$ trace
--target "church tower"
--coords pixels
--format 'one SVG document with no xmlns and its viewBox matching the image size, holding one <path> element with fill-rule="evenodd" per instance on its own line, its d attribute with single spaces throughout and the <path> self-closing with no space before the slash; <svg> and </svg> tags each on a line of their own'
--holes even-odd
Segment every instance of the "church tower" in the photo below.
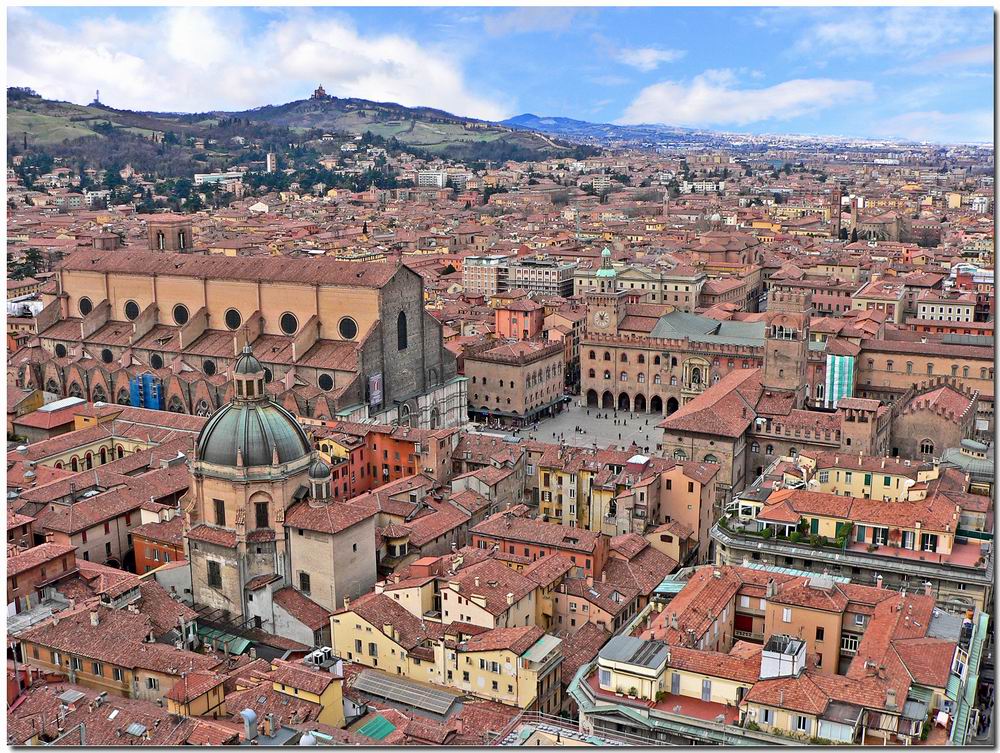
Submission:
<svg viewBox="0 0 1000 753">
<path fill-rule="evenodd" d="M 809 328 L 809 323 L 812 312 L 811 292 L 780 292 L 772 290 L 769 297 L 766 321 L 763 387 L 767 392 L 793 394 L 793 408 L 801 408 L 805 405 Z"/>
<path fill-rule="evenodd" d="M 832 228 L 832 238 L 837 239 L 840 237 L 841 223 L 842 191 L 838 185 L 832 190 L 830 209 L 830 220 Z"/>
</svg>

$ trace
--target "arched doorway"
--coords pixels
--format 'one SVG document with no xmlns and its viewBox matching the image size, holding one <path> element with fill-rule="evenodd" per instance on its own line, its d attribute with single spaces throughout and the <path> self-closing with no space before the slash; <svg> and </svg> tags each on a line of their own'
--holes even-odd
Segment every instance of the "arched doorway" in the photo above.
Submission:
<svg viewBox="0 0 1000 753">
<path fill-rule="evenodd" d="M 588 407 L 597 407 L 599 403 L 599 399 L 596 390 L 591 389 L 587 391 L 587 403 Z"/>
<path fill-rule="evenodd" d="M 614 399 L 613 395 L 609 391 L 605 391 L 602 396 L 602 408 L 607 409 L 614 409 Z"/>
<path fill-rule="evenodd" d="M 660 414 L 662 414 L 663 410 L 663 404 L 662 400 L 660 396 L 657 395 L 650 398 L 650 412 Z"/>
<path fill-rule="evenodd" d="M 668 416 L 677 411 L 679 407 L 678 401 L 674 396 L 668 399 L 666 407 L 666 413 Z"/>
<path fill-rule="evenodd" d="M 634 401 L 633 407 L 636 412 L 646 412 L 646 400 L 643 394 L 640 393 L 635 396 Z"/>
<path fill-rule="evenodd" d="M 622 392 L 624 393 L 620 393 L 618 400 L 618 410 L 626 411 L 630 411 L 630 399 L 627 393 Z"/>
</svg>

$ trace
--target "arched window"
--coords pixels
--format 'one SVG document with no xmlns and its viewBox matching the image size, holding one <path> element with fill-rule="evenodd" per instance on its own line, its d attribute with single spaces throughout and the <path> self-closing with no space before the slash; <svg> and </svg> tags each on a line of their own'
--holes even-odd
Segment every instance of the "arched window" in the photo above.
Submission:
<svg viewBox="0 0 1000 753">
<path fill-rule="evenodd" d="M 637 362 L 640 364 L 644 364 L 645 363 L 645 359 L 644 354 L 640 353 L 637 358 Z"/>
<path fill-rule="evenodd" d="M 596 374 L 595 370 L 591 368 L 588 374 L 590 378 L 595 378 L 595 374 Z"/>
<path fill-rule="evenodd" d="M 620 356 L 620 362 L 626 363 L 628 362 L 628 358 L 626 353 L 622 353 Z"/>
<path fill-rule="evenodd" d="M 962 376 L 966 378 L 969 377 L 969 368 L 970 367 L 966 366 L 962 368 Z"/>
<path fill-rule="evenodd" d="M 671 376 L 670 379 L 670 385 L 672 386 L 676 386 L 677 384 L 677 379 L 675 376 Z"/>
<path fill-rule="evenodd" d="M 653 364 L 656 365 L 660 365 L 661 361 L 661 360 L 660 356 L 656 355 L 658 356 L 654 356 Z"/>
<path fill-rule="evenodd" d="M 705 455 L 704 462 L 709 463 L 718 464 L 718 458 L 710 453 Z"/>
<path fill-rule="evenodd" d="M 620 381 L 624 382 L 628 381 L 628 377 L 626 372 L 622 371 L 620 374 Z"/>
<path fill-rule="evenodd" d="M 673 455 L 674 459 L 678 460 L 682 460 L 682 461 L 687 459 L 686 452 L 679 448 L 674 451 Z"/>
<path fill-rule="evenodd" d="M 398 350 L 402 351 L 406 349 L 408 344 L 407 319 L 405 312 L 400 311 L 397 317 L 397 340 Z"/>
<path fill-rule="evenodd" d="M 913 364 L 911 361 L 907 361 L 906 364 L 906 374 L 912 374 L 913 368 Z"/>
<path fill-rule="evenodd" d="M 956 365 L 952 365 L 951 368 L 951 376 L 957 376 L 958 372 L 958 366 Z"/>
<path fill-rule="evenodd" d="M 774 454 L 774 450 L 773 445 L 768 444 L 766 447 L 765 453 L 768 455 L 772 455 Z"/>
<path fill-rule="evenodd" d="M 933 375 L 933 363 L 929 362 L 928 362 L 926 366 L 926 370 L 928 375 Z"/>
<path fill-rule="evenodd" d="M 889 360 L 886 364 L 886 370 L 891 373 L 894 369 L 894 365 L 893 361 Z"/>
<path fill-rule="evenodd" d="M 401 407 L 399 411 L 399 417 L 400 425 L 408 427 L 411 425 L 411 411 L 409 405 L 404 403 Z"/>
<path fill-rule="evenodd" d="M 751 451 L 755 453 L 759 452 L 760 451 L 760 447 L 759 443 L 755 442 L 754 441 L 751 445 Z"/>
<path fill-rule="evenodd" d="M 637 378 L 638 382 L 640 383 L 644 383 L 645 381 L 645 374 L 641 373 L 640 373 Z"/>
<path fill-rule="evenodd" d="M 604 379 L 607 380 L 611 378 L 611 374 L 609 370 L 605 370 L 604 373 Z"/>
<path fill-rule="evenodd" d="M 258 529 L 263 529 L 268 528 L 270 524 L 269 517 L 269 506 L 267 501 L 256 501 L 254 505 L 255 519 L 255 527 Z"/>
<path fill-rule="evenodd" d="M 596 360 L 596 355 L 595 351 L 591 350 L 590 352 L 589 350 L 589 359 L 592 360 Z"/>
<path fill-rule="evenodd" d="M 430 429 L 435 429 L 439 428 L 440 420 L 440 414 L 438 409 L 436 406 L 432 408 L 430 414 Z"/>
<path fill-rule="evenodd" d="M 697 367 L 693 367 L 691 371 L 691 383 L 695 385 L 701 384 L 701 369 Z"/>
<path fill-rule="evenodd" d="M 606 361 L 612 361 L 611 356 L 609 352 L 605 351 L 604 353 L 603 360 Z"/>
<path fill-rule="evenodd" d="M 79 470 L 79 465 L 78 460 L 76 457 L 72 457 L 71 460 L 71 470 L 75 472 Z"/>
<path fill-rule="evenodd" d="M 927 455 L 933 455 L 934 451 L 934 444 L 932 440 L 928 439 L 923 439 L 920 444 L 920 453 Z"/>
<path fill-rule="evenodd" d="M 653 380 L 654 384 L 661 384 L 661 377 L 659 374 L 655 374 Z"/>
</svg>

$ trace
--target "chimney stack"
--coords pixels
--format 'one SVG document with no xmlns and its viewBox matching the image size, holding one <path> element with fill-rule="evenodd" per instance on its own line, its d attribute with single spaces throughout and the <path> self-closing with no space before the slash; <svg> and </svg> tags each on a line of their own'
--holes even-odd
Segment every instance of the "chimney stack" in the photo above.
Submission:
<svg viewBox="0 0 1000 753">
<path fill-rule="evenodd" d="M 90 611 L 90 622 L 93 627 L 97 627 L 100 622 L 99 612 L 95 609 Z"/>
<path fill-rule="evenodd" d="M 882 588 L 883 586 L 883 577 L 880 573 L 876 577 L 876 587 L 878 588 Z"/>
</svg>

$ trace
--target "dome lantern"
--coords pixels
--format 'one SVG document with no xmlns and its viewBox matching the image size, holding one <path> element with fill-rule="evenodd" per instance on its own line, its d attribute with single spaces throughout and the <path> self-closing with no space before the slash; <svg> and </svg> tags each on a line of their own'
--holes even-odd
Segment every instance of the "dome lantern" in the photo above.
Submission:
<svg viewBox="0 0 1000 753">
<path fill-rule="evenodd" d="M 248 342 L 243 349 L 233 368 L 233 379 L 235 391 L 236 400 L 266 400 L 265 381 L 265 368 L 253 354 L 251 346 Z"/>
<path fill-rule="evenodd" d="M 330 496 L 332 473 L 330 466 L 325 462 L 321 458 L 317 457 L 309 468 L 310 489 L 312 501 L 321 502 L 328 500 Z"/>
</svg>

